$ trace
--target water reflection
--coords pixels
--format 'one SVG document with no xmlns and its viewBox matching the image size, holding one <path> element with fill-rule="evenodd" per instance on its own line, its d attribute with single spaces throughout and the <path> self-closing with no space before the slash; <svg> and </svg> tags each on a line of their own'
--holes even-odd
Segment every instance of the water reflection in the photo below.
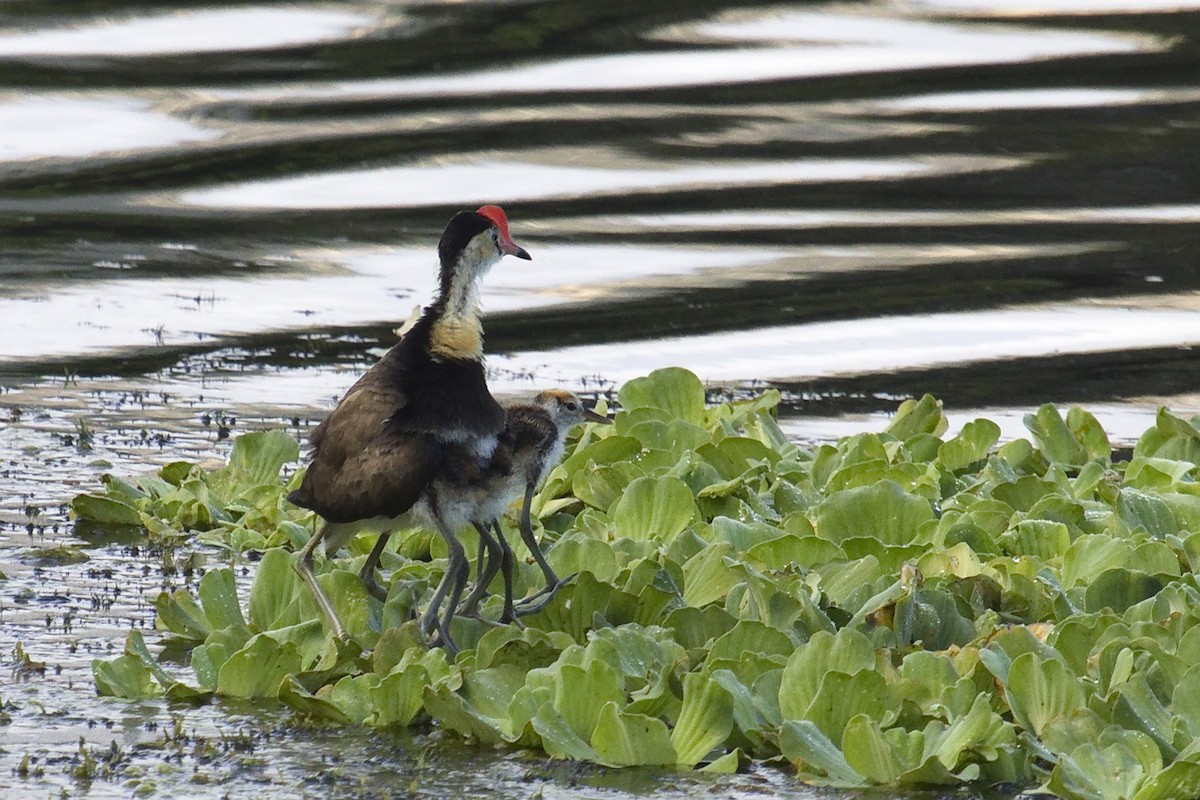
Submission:
<svg viewBox="0 0 1200 800">
<path fill-rule="evenodd" d="M 1199 0 L 1024 0 L 1017 5 L 1003 0 L 906 0 L 903 7 L 934 11 L 938 13 L 963 13 L 1003 17 L 1032 17 L 1050 15 L 1136 14 L 1151 12 L 1169 12 L 1200 8 Z"/>
<path fill-rule="evenodd" d="M 0 548 L 10 596 L 0 630 L 55 667 L 39 684 L 4 689 L 7 737 L 0 772 L 14 774 L 27 751 L 46 776 L 19 780 L 26 794 L 79 790 L 67 769 L 80 746 L 121 737 L 130 774 L 153 775 L 164 794 L 329 793 L 311 779 L 336 761 L 340 789 L 417 784 L 433 796 L 781 796 L 796 792 L 783 772 L 743 774 L 718 785 L 672 774 L 623 772 L 642 784 L 580 783 L 577 765 L 554 769 L 487 750 L 415 743 L 372 732 L 296 733 L 279 716 L 251 751 L 163 772 L 152 724 L 242 740 L 226 706 L 122 708 L 93 696 L 88 659 L 108 656 L 132 623 L 150 629 L 163 565 L 116 542 L 91 549 L 89 564 L 43 572 L 23 560 L 32 541 L 79 543 L 67 531 L 26 534 L 25 505 L 54 506 L 105 469 L 130 477 L 152 463 L 227 454 L 214 420 L 236 418 L 232 432 L 267 426 L 303 433 L 395 338 L 394 327 L 432 291 L 436 237 L 454 209 L 484 201 L 505 203 L 535 262 L 497 266 L 485 284 L 490 381 L 498 393 L 561 385 L 592 392 L 669 363 L 748 391 L 772 380 L 784 393 L 787 431 L 819 441 L 884 422 L 901 397 L 931 392 L 945 398 L 955 426 L 982 412 L 1019 437 L 1021 416 L 1045 401 L 1087 404 L 1119 441 L 1136 436 L 1162 401 L 1183 413 L 1200 407 L 1200 272 L 1197 140 L 1200 17 L 1192 0 L 869 0 L 857 4 L 749 5 L 723 0 L 618 4 L 582 0 L 223 4 L 88 2 L 6 0 L 0 17 L 0 480 Z M 77 629 L 47 628 L 46 607 L 77 613 Z M 95 431 L 93 452 L 77 446 L 81 419 Z M 91 793 L 118 787 L 98 777 Z"/>
<path fill-rule="evenodd" d="M 343 38 L 372 23 L 372 16 L 315 7 L 292 6 L 281 8 L 247 6 L 242 8 L 185 10 L 172 13 L 84 20 L 64 27 L 0 30 L 0 57 L 19 58 L 61 56 L 104 56 L 131 57 L 166 54 L 254 50 Z"/>
<path fill-rule="evenodd" d="M 881 112 L 890 109 L 908 112 L 940 111 L 951 112 L 1070 108 L 1139 104 L 1194 102 L 1200 98 L 1200 91 L 1193 89 L 1175 89 L 1171 88 L 1151 89 L 1076 88 L 1067 89 L 1038 89 L 976 91 L 890 98 L 872 102 Z"/>
<path fill-rule="evenodd" d="M 169 147 L 191 142 L 211 141 L 222 135 L 219 131 L 199 126 L 157 109 L 151 101 L 126 96 L 90 94 L 86 95 L 48 94 L 33 96 L 0 97 L 0 116 L 5 122 L 0 128 L 0 162 L 33 158 L 74 158 L 107 152 Z"/>
<path fill-rule="evenodd" d="M 426 303 L 436 287 L 436 258 L 430 246 L 353 252 L 307 251 L 281 258 L 260 257 L 239 276 L 186 278 L 136 277 L 146 261 L 159 255 L 130 254 L 105 266 L 130 274 L 127 279 L 99 281 L 53 291 L 33 291 L 0 299 L 0 316 L 23 335 L 0 338 L 0 359 L 50 358 L 139 348 L 204 343 L 264 332 L 399 323 L 414 305 Z M 625 287 L 645 289 L 657 283 L 715 271 L 752 269 L 778 260 L 782 254 L 775 250 L 730 248 L 717 251 L 674 248 L 584 247 L 549 245 L 535 249 L 536 262 L 505 262 L 491 272 L 483 290 L 484 304 L 490 312 L 516 312 L 554 304 L 577 303 L 615 294 Z M 274 277 L 261 275 L 269 265 Z M 552 266 L 570 264 L 570 269 Z"/>
<path fill-rule="evenodd" d="M 1042 355 L 1134 349 L 1200 343 L 1200 301 L 1193 301 L 1193 309 L 1068 306 L 1008 309 L 961 314 L 930 314 L 771 327 L 709 335 L 661 339 L 654 342 L 612 343 L 511 354 L 502 365 L 515 373 L 529 371 L 573 388 L 586 382 L 587 376 L 600 375 L 617 383 L 668 365 L 684 366 L 712 382 L 739 382 L 748 374 L 781 381 L 824 376 L 908 370 L 974 361 L 995 361 Z"/>
<path fill-rule="evenodd" d="M 945 172 L 960 173 L 1012 167 L 1021 163 L 1019 159 L 992 157 L 963 158 L 931 156 L 901 160 L 807 160 L 768 162 L 749 161 L 716 165 L 675 164 L 658 168 L 599 167 L 562 164 L 541 164 L 498 156 L 473 163 L 440 163 L 296 177 L 217 188 L 183 194 L 181 201 L 192 205 L 240 208 L 340 208 L 424 206 L 442 204 L 472 205 L 506 197 L 508 202 L 598 194 L 660 193 L 675 189 L 713 189 L 852 180 L 865 181 L 894 179 Z M 566 162 L 567 154 L 556 154 Z"/>
<path fill-rule="evenodd" d="M 451 95 L 489 95 L 499 92 L 528 93 L 638 90 L 751 83 L 862 73 L 925 69 L 937 67 L 1010 63 L 1042 59 L 1125 53 L 1165 48 L 1167 40 L 1141 35 L 1056 28 L 1035 29 L 911 19 L 881 14 L 871 8 L 853 15 L 835 9 L 810 11 L 760 9 L 733 13 L 728 18 L 687 24 L 650 32 L 648 39 L 692 45 L 682 50 L 567 58 L 445 76 L 341 82 L 324 85 L 280 85 L 266 88 L 218 92 L 225 99 L 344 99 L 355 96 L 437 97 Z M 760 47 L 712 47 L 713 43 L 751 43 Z"/>
<path fill-rule="evenodd" d="M 799 210 L 777 210 L 619 216 L 606 219 L 601 223 L 580 219 L 571 222 L 595 230 L 614 226 L 631 231 L 680 230 L 709 231 L 786 230 L 841 227 L 884 228 L 973 226 L 985 225 L 1072 224 L 1101 222 L 1122 223 L 1200 223 L 1200 205 L 1157 206 L 1099 208 L 1083 207 L 1049 208 L 1019 208 L 999 210 L 947 210 L 915 211 L 896 209 L 869 211 L 855 209 Z M 987 253 L 987 248 L 976 248 L 976 252 Z"/>
</svg>

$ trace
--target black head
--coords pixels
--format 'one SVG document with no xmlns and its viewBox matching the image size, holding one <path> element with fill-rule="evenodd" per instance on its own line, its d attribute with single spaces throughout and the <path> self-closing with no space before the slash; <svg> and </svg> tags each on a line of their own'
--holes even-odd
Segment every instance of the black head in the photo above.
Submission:
<svg viewBox="0 0 1200 800">
<path fill-rule="evenodd" d="M 461 253 L 475 237 L 494 226 L 494 221 L 476 212 L 460 211 L 450 220 L 442 235 L 438 245 L 439 260 L 443 268 L 451 268 L 456 264 Z"/>
</svg>

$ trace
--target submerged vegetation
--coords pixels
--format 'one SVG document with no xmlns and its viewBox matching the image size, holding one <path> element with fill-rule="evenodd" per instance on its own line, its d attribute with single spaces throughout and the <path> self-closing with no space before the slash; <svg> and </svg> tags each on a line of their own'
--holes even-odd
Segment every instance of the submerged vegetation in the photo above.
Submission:
<svg viewBox="0 0 1200 800">
<path fill-rule="evenodd" d="M 457 658 L 423 645 L 412 612 L 441 577 L 445 552 L 437 537 L 417 529 L 400 536 L 381 564 L 392 581 L 386 603 L 370 598 L 356 575 L 373 537 L 353 541 L 349 557 L 321 562 L 319 579 L 353 638 L 348 646 L 335 641 L 291 564 L 314 527 L 311 515 L 286 503 L 280 468 L 299 457 L 296 439 L 279 431 L 238 437 L 228 466 L 210 471 L 179 461 L 132 485 L 107 475 L 105 493 L 75 498 L 74 514 L 100 524 L 141 526 L 160 542 L 196 538 L 232 554 L 261 553 L 252 585 L 242 596 L 228 566 L 207 571 L 194 594 L 184 589 L 157 598 L 158 627 L 190 650 L 190 672 L 160 660 L 133 629 L 121 657 L 93 662 L 96 686 L 105 695 L 190 701 L 211 696 L 276 698 L 304 715 L 340 724 L 409 725 L 428 721 L 481 742 L 541 749 L 553 756 L 616 766 L 652 764 L 732 771 L 747 759 L 785 759 L 806 782 L 841 787 L 978 782 L 1033 785 L 1067 798 L 1152 800 L 1200 795 L 1200 428 L 1163 410 L 1126 462 L 1113 463 L 1109 439 L 1090 413 L 1044 406 L 1025 420 L 1031 436 L 998 446 L 999 427 L 981 418 L 950 439 L 940 404 L 930 396 L 905 402 L 887 429 L 808 449 L 787 441 L 772 417 L 778 394 L 708 407 L 698 378 L 673 368 L 625 384 L 614 426 L 583 429 L 533 502 L 549 561 L 560 574 L 579 573 L 546 609 L 514 626 L 456 619 Z M 540 572 L 521 559 L 517 594 L 537 588 Z M 498 616 L 497 597 L 483 612 Z"/>
</svg>

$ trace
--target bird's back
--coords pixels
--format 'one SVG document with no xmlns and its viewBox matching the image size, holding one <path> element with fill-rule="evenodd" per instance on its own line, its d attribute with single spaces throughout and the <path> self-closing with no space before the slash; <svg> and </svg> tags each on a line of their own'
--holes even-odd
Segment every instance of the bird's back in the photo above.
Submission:
<svg viewBox="0 0 1200 800">
<path fill-rule="evenodd" d="M 528 485 L 539 483 L 541 468 L 547 453 L 552 450 L 558 437 L 553 421 L 544 409 L 531 405 L 520 405 L 507 408 L 505 429 L 500 436 L 494 453 L 487 467 L 473 486 L 458 486 L 458 491 L 464 495 L 474 507 L 471 520 L 485 522 L 499 517 L 515 499 L 524 493 Z"/>
<path fill-rule="evenodd" d="M 346 522 L 378 516 L 394 518 L 414 505 L 431 479 L 446 470 L 443 460 L 460 458 L 464 451 L 484 460 L 489 456 L 504 425 L 504 412 L 488 392 L 481 362 L 466 360 L 433 360 L 427 352 L 428 314 L 355 383 L 330 414 L 310 435 L 313 456 L 301 486 L 289 495 L 289 501 L 317 512 L 329 522 Z"/>
</svg>

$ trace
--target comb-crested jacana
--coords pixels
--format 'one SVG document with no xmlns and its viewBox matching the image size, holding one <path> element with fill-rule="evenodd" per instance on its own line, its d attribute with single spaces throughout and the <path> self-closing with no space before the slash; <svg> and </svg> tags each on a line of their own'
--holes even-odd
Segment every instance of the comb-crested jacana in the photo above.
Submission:
<svg viewBox="0 0 1200 800">
<path fill-rule="evenodd" d="M 534 613 L 551 600 L 562 583 L 543 555 L 532 528 L 531 503 L 536 489 L 562 458 L 566 436 L 570 429 L 584 422 L 611 424 L 611 420 L 587 409 L 576 395 L 563 390 L 547 390 L 538 394 L 532 403 L 513 404 L 506 407 L 506 425 L 497 445 L 496 461 L 506 463 L 507 469 L 493 468 L 471 492 L 477 498 L 473 521 L 481 537 L 480 566 L 477 570 L 476 585 L 464 603 L 463 614 L 473 614 L 498 570 L 503 574 L 505 596 L 501 622 L 508 622 L 523 614 Z M 515 608 L 513 598 L 513 556 L 500 528 L 499 518 L 515 499 L 524 494 L 518 527 L 523 540 L 543 573 L 546 585 L 528 600 L 543 599 L 522 608 Z M 494 540 L 488 533 L 489 528 L 495 531 Z"/>
<path fill-rule="evenodd" d="M 301 486 L 288 496 L 292 503 L 316 511 L 325 521 L 300 552 L 296 568 L 308 584 L 335 634 L 345 641 L 347 634 L 313 572 L 313 554 L 319 543 L 326 540 L 326 552 L 335 552 L 360 526 L 353 524 L 368 520 L 385 541 L 392 520 L 406 514 L 426 495 L 419 512 L 428 513 L 450 547 L 449 565 L 420 623 L 427 636 L 438 621 L 438 605 L 467 566 L 463 549 L 453 535 L 452 521 L 441 522 L 449 508 L 436 490 L 428 496 L 435 478 L 459 470 L 464 480 L 477 479 L 471 473 L 490 464 L 497 440 L 505 425 L 505 412 L 491 395 L 485 382 L 478 282 L 505 254 L 528 260 L 532 257 L 512 240 L 504 210 L 489 204 L 473 212 L 461 211 L 450 220 L 439 241 L 439 287 L 433 301 L 403 338 L 357 381 L 310 437 L 312 457 Z M 360 573 L 373 595 L 383 594 L 373 575 L 383 544 L 378 542 Z"/>
</svg>

